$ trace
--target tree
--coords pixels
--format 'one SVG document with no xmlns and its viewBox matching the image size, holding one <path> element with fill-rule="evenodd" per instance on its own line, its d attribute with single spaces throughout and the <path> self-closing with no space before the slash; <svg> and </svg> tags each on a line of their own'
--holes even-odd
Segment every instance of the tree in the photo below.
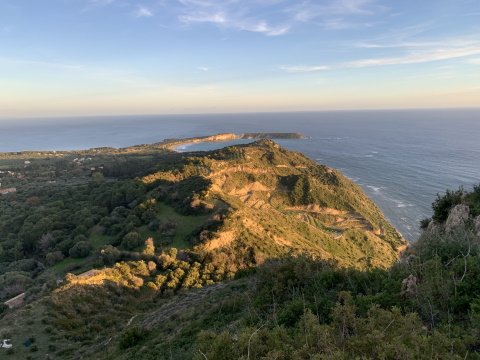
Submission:
<svg viewBox="0 0 480 360">
<path fill-rule="evenodd" d="M 95 172 L 92 174 L 92 178 L 93 178 L 95 182 L 100 183 L 104 182 L 105 180 L 105 178 L 103 174 L 99 172 Z"/>
<path fill-rule="evenodd" d="M 52 266 L 61 261 L 64 259 L 64 255 L 63 254 L 61 251 L 56 251 L 54 252 L 48 253 L 46 256 L 46 262 L 47 266 Z"/>
<path fill-rule="evenodd" d="M 142 241 L 139 233 L 134 231 L 127 233 L 123 238 L 122 243 L 121 243 L 124 248 L 128 250 L 132 250 L 141 245 Z"/>
<path fill-rule="evenodd" d="M 144 255 L 148 255 L 152 256 L 155 255 L 155 247 L 152 238 L 148 238 L 145 242 L 146 247 L 145 248 L 142 253 Z"/>
<path fill-rule="evenodd" d="M 31 207 L 35 207 L 40 205 L 41 203 L 40 198 L 36 196 L 32 196 L 32 197 L 27 198 L 25 202 L 25 205 Z"/>
<path fill-rule="evenodd" d="M 110 245 L 108 245 L 105 249 L 101 250 L 101 256 L 104 264 L 107 265 L 113 265 L 119 258 L 120 260 L 121 253 L 118 249 Z"/>
<path fill-rule="evenodd" d="M 93 245 L 88 241 L 78 241 L 69 251 L 69 255 L 73 258 L 81 258 L 85 257 L 89 255 L 93 249 Z"/>
</svg>

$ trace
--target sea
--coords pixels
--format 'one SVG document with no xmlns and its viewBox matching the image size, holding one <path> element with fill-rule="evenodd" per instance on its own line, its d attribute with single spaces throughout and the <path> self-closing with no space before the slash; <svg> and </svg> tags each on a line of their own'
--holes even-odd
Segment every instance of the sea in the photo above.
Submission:
<svg viewBox="0 0 480 360">
<path fill-rule="evenodd" d="M 299 132 L 309 138 L 298 140 L 274 140 L 287 149 L 301 152 L 317 162 L 338 170 L 361 187 L 383 212 L 386 217 L 409 242 L 415 241 L 420 234 L 419 221 L 432 215 L 431 204 L 438 194 L 444 193 L 446 189 L 457 189 L 461 186 L 467 189 L 480 182 L 480 108 L 468 109 L 340 111 L 262 113 L 90 117 L 19 119 L 0 119 L 0 152 L 11 152 L 29 150 L 74 150 L 105 146 L 120 147 L 157 142 L 167 138 L 187 138 L 229 132 L 237 134 L 256 132 Z M 198 143 L 180 147 L 177 151 L 196 151 L 213 149 L 247 141 L 230 141 L 217 143 Z"/>
</svg>

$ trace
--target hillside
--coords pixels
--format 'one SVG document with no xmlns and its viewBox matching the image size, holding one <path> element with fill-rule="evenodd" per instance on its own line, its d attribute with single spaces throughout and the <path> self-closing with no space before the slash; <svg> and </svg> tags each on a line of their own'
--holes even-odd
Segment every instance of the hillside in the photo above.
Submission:
<svg viewBox="0 0 480 360">
<path fill-rule="evenodd" d="M 177 154 L 156 146 L 134 147 L 135 155 L 128 151 L 108 154 L 101 165 L 94 157 L 95 170 L 89 173 L 76 164 L 70 175 L 61 175 L 47 183 L 43 182 L 50 170 L 51 160 L 32 160 L 37 173 L 15 182 L 19 192 L 1 197 L 0 236 L 0 298 L 5 301 L 24 292 L 26 305 L 10 310 L 2 309 L 0 326 L 13 345 L 11 359 L 49 355 L 51 359 L 101 358 L 100 351 L 116 351 L 105 345 L 118 344 L 123 330 L 141 321 L 147 322 L 133 338 L 144 336 L 143 332 L 167 321 L 175 313 L 170 326 L 177 327 L 176 316 L 213 317 L 210 321 L 226 327 L 229 318 L 219 320 L 217 302 L 233 301 L 232 307 L 250 285 L 248 280 L 227 281 L 242 276 L 273 259 L 291 255 L 334 267 L 364 269 L 387 268 L 398 259 L 398 252 L 407 244 L 359 188 L 337 171 L 318 164 L 299 153 L 287 151 L 269 140 L 260 140 L 251 144 L 230 147 L 215 151 Z M 192 348 L 183 344 L 171 351 L 185 354 L 175 358 L 190 358 Z M 193 326 L 189 340 L 194 342 L 200 328 Z M 206 310 L 198 313 L 197 305 Z"/>
<path fill-rule="evenodd" d="M 226 148 L 219 151 L 201 155 L 187 154 L 175 169 L 165 168 L 140 180 L 147 185 L 160 184 L 155 190 L 166 195 L 161 200 L 174 205 L 180 189 L 190 186 L 195 195 L 184 192 L 179 197 L 191 197 L 193 207 L 218 206 L 228 207 L 228 211 L 223 214 L 221 223 L 215 224 L 214 230 L 206 227 L 199 238 L 193 239 L 194 251 L 230 252 L 237 248 L 249 247 L 261 258 L 276 256 L 286 252 L 307 253 L 325 259 L 336 259 L 340 264 L 362 268 L 366 266 L 386 267 L 396 260 L 398 248 L 405 244 L 397 232 L 383 217 L 380 211 L 363 193 L 361 189 L 338 172 L 316 163 L 301 154 L 288 151 L 268 140 L 262 140 L 251 144 Z"/>
</svg>

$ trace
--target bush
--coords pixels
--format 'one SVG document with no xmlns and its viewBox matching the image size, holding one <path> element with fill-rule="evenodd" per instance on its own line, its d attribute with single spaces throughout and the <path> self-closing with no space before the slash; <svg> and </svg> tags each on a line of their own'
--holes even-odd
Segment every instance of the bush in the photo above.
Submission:
<svg viewBox="0 0 480 360">
<path fill-rule="evenodd" d="M 3 314 L 1 313 L 6 312 L 9 308 L 6 304 L 2 303 L 0 303 L 0 314 Z"/>
<path fill-rule="evenodd" d="M 128 250 L 132 250 L 141 245 L 142 244 L 142 240 L 139 233 L 137 232 L 130 232 L 123 237 L 122 243 L 121 243 L 124 248 Z"/>
<path fill-rule="evenodd" d="M 132 347 L 136 345 L 143 339 L 144 339 L 147 334 L 147 331 L 143 328 L 136 326 L 132 328 L 127 330 L 123 333 L 119 342 L 119 348 L 122 349 L 126 349 Z"/>
<path fill-rule="evenodd" d="M 46 256 L 46 262 L 47 266 L 52 266 L 61 261 L 64 259 L 64 256 L 62 252 L 60 251 L 53 251 L 55 252 L 48 253 Z"/>
<path fill-rule="evenodd" d="M 107 245 L 105 249 L 101 250 L 101 256 L 102 260 L 105 265 L 114 265 L 117 260 L 120 259 L 121 253 L 118 249 L 110 245 Z"/>
<path fill-rule="evenodd" d="M 82 258 L 87 256 L 90 255 L 91 251 L 93 250 L 93 246 L 90 242 L 86 241 L 81 241 L 77 243 L 69 250 L 69 255 L 73 258 Z"/>
<path fill-rule="evenodd" d="M 460 187 L 457 191 L 453 191 L 449 190 L 446 191 L 445 195 L 441 196 L 437 193 L 437 199 L 433 202 L 432 207 L 434 213 L 432 217 L 434 221 L 440 222 L 444 222 L 447 220 L 450 210 L 456 205 L 461 204 L 462 197 L 465 193 L 463 187 Z"/>
<path fill-rule="evenodd" d="M 420 228 L 421 230 L 425 230 L 427 229 L 429 225 L 431 220 L 433 219 L 430 218 L 426 218 L 420 221 Z"/>
</svg>

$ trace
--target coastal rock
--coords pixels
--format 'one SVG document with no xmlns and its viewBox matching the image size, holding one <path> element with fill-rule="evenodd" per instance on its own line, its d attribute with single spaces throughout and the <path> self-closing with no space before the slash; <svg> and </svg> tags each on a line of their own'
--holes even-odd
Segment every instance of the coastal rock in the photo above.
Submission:
<svg viewBox="0 0 480 360">
<path fill-rule="evenodd" d="M 231 133 L 226 133 L 222 134 L 219 134 L 207 137 L 201 140 L 206 141 L 211 141 L 215 142 L 216 141 L 220 141 L 233 140 L 238 138 L 235 134 Z"/>
<path fill-rule="evenodd" d="M 439 225 L 435 220 L 431 220 L 428 225 L 427 230 L 428 231 L 433 233 L 434 232 L 438 231 L 439 227 Z"/>
<path fill-rule="evenodd" d="M 480 215 L 476 217 L 473 221 L 474 226 L 476 234 L 480 237 Z"/>
<path fill-rule="evenodd" d="M 457 205 L 451 210 L 446 222 L 446 227 L 447 231 L 449 231 L 455 228 L 462 227 L 464 226 L 466 221 L 469 219 L 470 211 L 468 206 L 462 204 L 458 204 L 460 205 Z"/>
<path fill-rule="evenodd" d="M 412 295 L 416 293 L 418 283 L 418 279 L 412 274 L 402 281 L 402 290 L 401 295 Z"/>
</svg>

